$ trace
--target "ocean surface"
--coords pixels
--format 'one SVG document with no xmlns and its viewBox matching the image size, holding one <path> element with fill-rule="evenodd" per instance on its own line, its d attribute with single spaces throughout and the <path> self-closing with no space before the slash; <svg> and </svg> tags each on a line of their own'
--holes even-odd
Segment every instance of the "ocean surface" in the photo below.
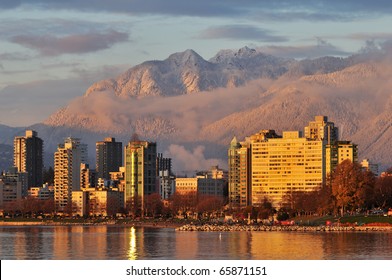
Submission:
<svg viewBox="0 0 392 280">
<path fill-rule="evenodd" d="M 129 259 L 152 260 L 164 259 L 169 260 L 223 260 L 227 259 L 238 260 L 344 260 L 386 260 L 392 259 L 392 232 L 220 232 L 180 232 L 170 228 L 158 228 L 115 226 L 8 226 L 0 228 L 0 260 L 125 260 Z"/>
</svg>

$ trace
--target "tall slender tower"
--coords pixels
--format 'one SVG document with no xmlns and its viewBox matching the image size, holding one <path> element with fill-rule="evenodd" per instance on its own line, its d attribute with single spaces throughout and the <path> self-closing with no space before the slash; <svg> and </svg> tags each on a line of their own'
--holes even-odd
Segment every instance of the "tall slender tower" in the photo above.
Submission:
<svg viewBox="0 0 392 280">
<path fill-rule="evenodd" d="M 125 160 L 124 164 L 125 168 L 125 191 L 124 198 L 126 207 L 131 211 L 141 210 L 141 214 L 143 214 L 144 206 L 144 196 L 157 192 L 156 187 L 156 175 L 157 173 L 156 168 L 157 148 L 156 143 L 152 142 L 135 140 L 129 142 L 125 149 Z"/>
<path fill-rule="evenodd" d="M 110 179 L 110 172 L 118 172 L 120 167 L 122 166 L 122 142 L 116 142 L 114 138 L 109 137 L 104 139 L 104 141 L 100 141 L 96 143 L 96 170 L 98 178 Z"/>
<path fill-rule="evenodd" d="M 250 147 L 250 143 L 245 141 L 246 142 L 238 142 L 235 136 L 230 143 L 230 147 L 228 151 L 228 164 L 229 168 L 228 173 L 228 182 L 229 202 L 231 207 L 238 208 L 242 208 L 250 205 L 251 199 L 251 191 L 250 176 L 251 168 Z"/>
<path fill-rule="evenodd" d="M 87 163 L 87 145 L 80 142 L 80 139 L 74 138 L 67 138 L 64 143 L 59 145 L 54 155 L 54 179 L 55 201 L 55 208 L 56 212 L 66 212 L 72 210 L 72 191 L 80 190 L 80 172 L 82 163 Z"/>
<path fill-rule="evenodd" d="M 37 186 L 41 186 L 43 181 L 42 177 L 43 167 L 43 140 L 37 137 L 37 132 L 30 130 L 26 130 L 25 136 L 21 136 L 15 137 L 14 142 L 14 165 L 17 169 L 18 172 L 24 172 L 28 173 L 28 177 L 27 184 L 28 187 Z"/>
</svg>

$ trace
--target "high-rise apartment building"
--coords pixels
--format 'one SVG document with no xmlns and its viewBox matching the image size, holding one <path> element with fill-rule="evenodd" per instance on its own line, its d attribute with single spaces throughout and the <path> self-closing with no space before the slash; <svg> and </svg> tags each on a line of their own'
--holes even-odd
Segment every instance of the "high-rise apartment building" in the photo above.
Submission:
<svg viewBox="0 0 392 280">
<path fill-rule="evenodd" d="M 43 182 L 43 141 L 37 136 L 37 132 L 30 130 L 26 130 L 25 136 L 19 136 L 14 138 L 14 166 L 16 167 L 18 172 L 25 172 L 28 174 L 27 185 L 29 187 L 37 186 L 41 186 Z"/>
<path fill-rule="evenodd" d="M 229 202 L 230 206 L 235 208 L 239 207 L 242 208 L 250 205 L 251 201 L 250 172 L 251 168 L 250 153 L 250 142 L 238 142 L 235 136 L 231 142 L 230 147 L 228 151 L 228 164 L 229 168 L 228 173 L 228 188 Z"/>
<path fill-rule="evenodd" d="M 337 141 L 339 140 L 338 132 L 338 128 L 336 127 L 335 126 L 333 122 L 329 122 L 327 116 L 316 116 L 314 121 L 309 122 L 309 124 L 304 130 L 305 138 L 312 140 L 321 140 L 326 144 L 332 144 Z"/>
<path fill-rule="evenodd" d="M 114 138 L 109 137 L 104 139 L 104 141 L 100 141 L 96 143 L 96 170 L 98 178 L 102 178 L 106 180 L 110 180 L 110 172 L 117 172 L 122 165 L 122 142 L 116 142 Z"/>
<path fill-rule="evenodd" d="M 156 160 L 157 158 L 157 148 L 156 143 L 144 141 L 135 140 L 129 142 L 125 149 L 124 155 L 125 177 L 125 191 L 124 196 L 125 204 L 128 209 L 141 209 L 143 214 L 144 204 L 144 197 L 150 194 L 157 192 L 156 188 L 157 168 Z"/>
<path fill-rule="evenodd" d="M 89 164 L 83 163 L 81 163 L 80 170 L 80 188 L 83 190 L 96 187 L 98 181 L 96 177 L 96 171 L 89 168 Z"/>
<path fill-rule="evenodd" d="M 76 191 L 80 190 L 81 182 L 81 163 L 87 163 L 87 145 L 80 142 L 80 139 L 74 138 L 67 138 L 64 143 L 59 145 L 54 155 L 54 179 L 55 201 L 55 208 L 56 212 L 64 212 L 72 210 L 72 191 Z"/>
<path fill-rule="evenodd" d="M 175 177 L 172 172 L 172 163 L 171 158 L 164 158 L 162 153 L 158 153 L 157 158 L 157 176 L 158 190 L 162 200 L 168 200 L 175 192 Z"/>
<path fill-rule="evenodd" d="M 263 203 L 265 197 L 275 206 L 279 206 L 288 194 L 298 191 L 304 192 L 317 190 L 320 186 L 325 178 L 324 165 L 324 154 L 323 141 L 319 140 L 311 140 L 301 137 L 301 131 L 288 131 L 283 133 L 283 138 L 271 138 L 267 135 L 263 138 L 259 135 L 251 136 L 251 155 L 252 169 L 251 173 L 252 199 L 252 205 L 257 206 Z"/>
<path fill-rule="evenodd" d="M 231 143 L 228 151 L 229 159 L 229 199 L 231 206 L 244 207 L 248 205 L 259 206 L 266 198 L 271 201 L 275 207 L 279 207 L 287 196 L 295 192 L 304 192 L 317 190 L 325 180 L 326 176 L 333 171 L 338 164 L 347 159 L 357 162 L 357 145 L 349 141 L 339 141 L 338 128 L 324 116 L 316 116 L 305 129 L 305 138 L 300 131 L 291 131 L 283 132 L 283 137 L 279 136 L 272 130 L 263 130 L 251 136 L 244 142 L 238 142 L 235 137 Z"/>
</svg>

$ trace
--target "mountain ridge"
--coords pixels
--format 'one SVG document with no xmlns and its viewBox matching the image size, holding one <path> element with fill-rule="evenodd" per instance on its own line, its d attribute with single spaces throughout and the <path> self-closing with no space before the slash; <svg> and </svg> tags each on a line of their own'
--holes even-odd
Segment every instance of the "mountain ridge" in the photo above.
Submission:
<svg viewBox="0 0 392 280">
<path fill-rule="evenodd" d="M 356 55 L 347 58 L 325 57 L 311 60 L 307 59 L 298 61 L 271 56 L 246 47 L 238 50 L 223 50 L 207 61 L 191 49 L 173 54 L 163 61 L 148 61 L 131 68 L 116 78 L 100 81 L 92 85 L 85 94 L 71 102 L 49 117 L 43 124 L 46 132 L 52 129 L 67 131 L 78 131 L 87 137 L 110 135 L 125 139 L 134 133 L 151 140 L 166 143 L 161 147 L 165 151 L 170 151 L 171 144 L 192 149 L 200 143 L 212 154 L 208 155 L 223 160 L 232 137 L 244 138 L 262 129 L 274 129 L 279 132 L 286 130 L 301 130 L 317 115 L 325 115 L 340 128 L 342 139 L 351 140 L 359 145 L 361 159 L 365 157 L 386 166 L 390 165 L 391 152 L 387 149 L 392 141 L 391 123 L 392 99 L 389 89 L 391 85 L 389 61 L 368 59 L 366 56 Z"/>
</svg>

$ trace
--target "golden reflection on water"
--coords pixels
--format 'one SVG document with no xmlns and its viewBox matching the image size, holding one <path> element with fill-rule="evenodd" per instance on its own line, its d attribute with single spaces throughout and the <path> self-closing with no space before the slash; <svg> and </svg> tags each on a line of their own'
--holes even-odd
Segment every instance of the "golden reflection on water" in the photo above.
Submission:
<svg viewBox="0 0 392 280">
<path fill-rule="evenodd" d="M 136 240 L 136 232 L 135 227 L 131 227 L 130 230 L 129 235 L 130 233 L 129 248 L 128 253 L 127 255 L 129 260 L 136 260 L 137 258 Z"/>
<path fill-rule="evenodd" d="M 199 252 L 199 233 L 197 232 L 186 232 L 176 231 L 175 234 L 175 254 L 176 254 L 175 258 L 178 259 L 196 259 Z"/>
<path fill-rule="evenodd" d="M 252 259 L 268 259 L 281 260 L 285 259 L 290 260 L 316 260 L 323 259 L 324 254 L 323 243 L 323 239 L 324 235 L 304 233 L 298 233 L 276 232 L 272 233 L 258 232 L 252 232 L 250 236 L 250 245 Z"/>
<path fill-rule="evenodd" d="M 151 229 L 140 227 L 117 227 L 95 226 L 90 227 L 76 226 L 56 226 L 54 227 L 40 227 L 0 228 L 0 256 L 4 259 L 125 259 L 133 260 L 140 259 L 215 259 L 304 260 L 339 259 L 392 259 L 392 232 L 365 233 L 361 232 L 329 232 L 317 233 L 283 232 L 183 232 L 166 229 Z"/>
</svg>

